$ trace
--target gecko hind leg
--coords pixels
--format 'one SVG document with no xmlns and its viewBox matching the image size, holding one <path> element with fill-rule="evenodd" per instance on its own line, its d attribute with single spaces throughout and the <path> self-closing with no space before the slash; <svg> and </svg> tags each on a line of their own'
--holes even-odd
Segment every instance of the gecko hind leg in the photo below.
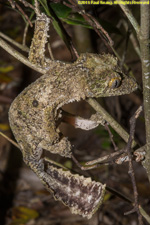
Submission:
<svg viewBox="0 0 150 225">
<path fill-rule="evenodd" d="M 57 142 L 53 144 L 51 144 L 47 141 L 46 140 L 42 140 L 39 144 L 39 147 L 45 149 L 43 150 L 49 151 L 49 152 L 54 154 L 58 154 L 64 157 L 68 157 L 71 158 L 72 152 L 71 153 L 72 146 L 70 142 L 67 137 L 63 137 L 62 139 Z"/>
<path fill-rule="evenodd" d="M 85 119 L 80 117 L 75 116 L 64 111 L 62 113 L 62 117 L 60 121 L 58 121 L 57 128 L 59 129 L 58 127 L 61 122 L 69 123 L 75 127 L 75 128 L 79 128 L 84 130 L 88 130 L 93 129 L 99 125 L 99 124 L 103 125 L 107 122 L 97 113 L 92 115 L 89 119 Z M 56 134 L 56 132 L 54 132 L 56 136 L 56 137 L 55 137 L 57 141 L 56 142 L 52 144 L 47 140 L 44 140 L 44 138 L 38 146 L 52 153 L 61 155 L 62 156 L 71 158 L 72 156 L 72 151 L 71 151 L 73 147 L 67 137 L 60 137 L 63 135 L 59 132 Z M 57 136 L 58 134 L 58 138 Z M 60 140 L 57 140 L 58 139 Z"/>
</svg>

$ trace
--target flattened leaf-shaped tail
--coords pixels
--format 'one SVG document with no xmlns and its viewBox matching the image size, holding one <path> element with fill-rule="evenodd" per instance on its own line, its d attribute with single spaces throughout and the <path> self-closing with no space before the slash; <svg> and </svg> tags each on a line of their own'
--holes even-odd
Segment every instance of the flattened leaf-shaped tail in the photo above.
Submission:
<svg viewBox="0 0 150 225">
<path fill-rule="evenodd" d="M 86 178 L 77 174 L 75 175 L 71 173 L 68 171 L 63 171 L 62 169 L 58 169 L 52 166 L 48 166 L 46 173 L 53 177 L 52 178 L 56 180 L 57 184 L 55 188 L 56 189 L 53 189 L 55 199 L 58 200 L 62 201 L 65 205 L 69 207 L 72 213 L 76 214 L 81 215 L 90 219 L 95 212 L 103 201 L 105 190 L 105 185 L 104 185 L 99 182 L 92 181 L 91 178 Z"/>
<path fill-rule="evenodd" d="M 55 200 L 61 201 L 64 205 L 68 206 L 73 214 L 77 214 L 87 218 L 88 219 L 90 219 L 94 213 L 95 213 L 99 206 L 102 204 L 105 192 L 105 184 L 99 183 L 101 182 L 92 181 L 91 178 L 86 178 L 77 174 L 73 174 L 69 171 L 65 171 L 61 169 L 59 169 L 47 163 L 31 162 L 31 160 L 29 164 L 32 169 L 37 175 L 43 183 L 47 189 L 48 191 L 52 191 L 54 196 Z"/>
</svg>

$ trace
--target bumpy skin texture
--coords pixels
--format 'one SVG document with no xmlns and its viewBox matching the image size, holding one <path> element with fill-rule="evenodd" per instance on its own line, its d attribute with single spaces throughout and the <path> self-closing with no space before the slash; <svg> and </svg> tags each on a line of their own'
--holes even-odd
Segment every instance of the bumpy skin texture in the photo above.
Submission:
<svg viewBox="0 0 150 225">
<path fill-rule="evenodd" d="M 67 103 L 80 100 L 89 97 L 102 97 L 127 94 L 132 92 L 138 87 L 133 79 L 126 76 L 119 69 L 116 58 L 109 54 L 98 55 L 94 54 L 84 54 L 79 57 L 77 61 L 72 64 L 63 63 L 46 59 L 44 53 L 48 35 L 49 20 L 45 14 L 41 14 L 38 9 L 36 11 L 37 17 L 34 35 L 30 49 L 29 58 L 30 62 L 46 69 L 47 73 L 23 90 L 23 92 L 12 102 L 9 112 L 9 119 L 11 128 L 22 152 L 25 163 L 30 166 L 44 184 L 48 191 L 52 191 L 56 200 L 59 200 L 69 207 L 72 213 L 78 214 L 89 219 L 97 209 L 100 204 L 102 203 L 105 191 L 105 186 L 99 182 L 92 181 L 91 178 L 86 178 L 77 174 L 73 174 L 68 171 L 65 171 L 49 164 L 42 156 L 43 149 L 62 156 L 71 157 L 71 144 L 66 137 L 62 137 L 58 128 L 58 125 L 61 119 L 61 112 L 60 108 Z M 76 126 L 85 129 L 89 129 L 89 123 L 79 118 Z M 92 121 L 92 126 L 98 126 L 97 115 L 91 117 L 95 124 Z M 35 2 L 36 9 L 39 6 L 37 0 Z"/>
<path fill-rule="evenodd" d="M 44 175 L 44 182 L 48 184 L 48 188 L 50 183 L 51 185 L 55 199 L 58 200 L 62 201 L 65 205 L 69 206 L 70 209 L 72 213 L 81 215 L 90 219 L 95 212 L 101 204 L 103 202 L 103 198 L 105 193 L 105 183 L 104 185 L 99 182 L 92 181 L 91 178 L 86 178 L 77 174 L 76 175 L 72 174 L 68 171 L 64 171 L 61 169 L 57 169 L 54 167 L 46 164 L 45 168 L 46 174 L 46 178 Z"/>
<path fill-rule="evenodd" d="M 133 79 L 126 76 L 122 73 L 117 65 L 117 60 L 112 55 L 106 54 L 102 55 L 90 54 L 82 54 L 76 62 L 72 64 L 68 64 L 57 62 L 55 66 L 44 75 L 38 79 L 33 83 L 23 90 L 21 94 L 15 99 L 10 108 L 9 113 L 10 126 L 19 145 L 25 161 L 39 177 L 48 190 L 52 190 L 56 199 L 61 201 L 70 208 L 71 212 L 90 218 L 101 203 L 105 192 L 105 186 L 98 182 L 93 181 L 89 178 L 85 178 L 78 175 L 74 175 L 67 171 L 50 166 L 45 164 L 41 157 L 43 149 L 67 157 L 71 157 L 71 144 L 66 137 L 61 137 L 59 130 L 57 127 L 57 122 L 61 116 L 59 109 L 64 105 L 70 102 L 78 101 L 87 97 L 102 97 L 127 94 L 134 91 L 137 87 L 137 85 Z"/>
<path fill-rule="evenodd" d="M 45 50 L 45 45 L 47 42 L 49 26 L 50 19 L 44 14 L 43 13 L 38 15 L 37 14 L 37 18 L 35 24 L 35 28 L 34 37 L 31 44 L 30 48 L 29 57 L 28 57 L 30 62 L 34 63 L 32 64 L 42 65 L 44 67 L 48 65 L 46 65 L 45 54 L 44 56 Z"/>
<path fill-rule="evenodd" d="M 49 70 L 47 74 L 42 76 L 26 88 L 23 91 L 14 101 L 11 106 L 9 112 L 10 124 L 14 134 L 24 154 L 27 155 L 30 148 L 30 155 L 34 155 L 34 151 L 38 148 L 42 148 L 54 153 L 57 153 L 63 156 L 71 157 L 71 145 L 67 138 L 60 139 L 59 130 L 57 129 L 57 122 L 60 116 L 58 109 L 69 102 L 78 101 L 87 97 L 103 97 L 127 94 L 135 90 L 137 86 L 134 80 L 122 74 L 117 65 L 117 60 L 111 55 L 82 54 L 76 62 L 72 64 L 58 63 L 53 70 Z M 110 87 L 112 80 L 119 80 L 120 84 L 119 88 Z"/>
</svg>

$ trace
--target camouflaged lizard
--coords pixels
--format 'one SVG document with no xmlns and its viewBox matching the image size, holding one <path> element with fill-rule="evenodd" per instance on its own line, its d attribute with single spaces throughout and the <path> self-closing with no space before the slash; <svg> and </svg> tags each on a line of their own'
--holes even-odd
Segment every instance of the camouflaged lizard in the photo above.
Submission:
<svg viewBox="0 0 150 225">
<path fill-rule="evenodd" d="M 67 137 L 63 137 L 58 128 L 58 123 L 61 119 L 61 107 L 66 104 L 90 97 L 102 97 L 128 94 L 137 89 L 137 84 L 132 78 L 125 75 L 117 65 L 117 59 L 113 56 L 109 54 L 98 55 L 89 53 L 82 54 L 73 64 L 49 60 L 45 58 L 45 45 L 47 41 L 47 35 L 49 24 L 49 18 L 44 14 L 37 12 L 37 17 L 34 35 L 30 49 L 29 59 L 32 63 L 47 69 L 46 73 L 22 91 L 16 98 L 10 106 L 9 115 L 10 126 L 22 152 L 25 163 L 30 166 L 40 179 L 48 190 L 53 192 L 55 199 L 61 201 L 70 208 L 71 212 L 81 215 L 90 219 L 94 213 L 102 202 L 105 190 L 105 186 L 99 182 L 92 181 L 91 178 L 86 178 L 58 168 L 45 161 L 42 155 L 43 149 L 62 156 L 71 158 L 72 153 L 71 151 L 72 147 L 70 142 Z M 82 120 L 78 119 L 77 127 L 84 129 L 91 129 L 90 120 L 85 120 L 86 123 L 82 124 Z M 95 119 L 97 117 L 93 117 L 92 128 L 101 123 Z"/>
</svg>

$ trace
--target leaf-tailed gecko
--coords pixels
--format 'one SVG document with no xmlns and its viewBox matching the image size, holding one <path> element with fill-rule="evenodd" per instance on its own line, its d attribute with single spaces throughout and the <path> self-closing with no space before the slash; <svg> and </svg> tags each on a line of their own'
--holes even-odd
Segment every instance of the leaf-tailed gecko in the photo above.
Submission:
<svg viewBox="0 0 150 225">
<path fill-rule="evenodd" d="M 49 24 L 49 20 L 45 14 L 37 13 L 37 17 L 34 35 L 30 49 L 29 59 L 32 63 L 47 69 L 46 73 L 26 88 L 18 95 L 10 106 L 9 115 L 10 126 L 22 152 L 25 163 L 34 171 L 44 184 L 47 189 L 53 192 L 55 199 L 61 201 L 70 208 L 71 212 L 90 218 L 102 202 L 105 190 L 105 186 L 99 182 L 93 181 L 89 178 L 86 178 L 77 174 L 73 174 L 69 171 L 65 171 L 54 166 L 45 161 L 42 155 L 43 149 L 62 156 L 71 158 L 72 152 L 72 147 L 70 142 L 67 137 L 63 137 L 58 128 L 58 122 L 61 118 L 61 107 L 64 105 L 74 101 L 79 101 L 82 99 L 112 96 L 128 94 L 137 89 L 137 85 L 134 79 L 125 75 L 118 66 L 117 60 L 113 55 L 107 54 L 100 55 L 91 53 L 81 54 L 79 58 L 73 63 L 66 63 L 58 61 L 47 60 L 44 53 L 47 40 L 47 35 Z"/>
</svg>

